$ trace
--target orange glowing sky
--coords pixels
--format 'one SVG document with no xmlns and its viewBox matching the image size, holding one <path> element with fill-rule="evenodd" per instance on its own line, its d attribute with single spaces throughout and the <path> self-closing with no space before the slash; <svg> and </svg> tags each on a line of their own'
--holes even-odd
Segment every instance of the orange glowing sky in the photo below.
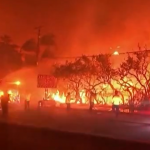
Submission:
<svg viewBox="0 0 150 150">
<path fill-rule="evenodd" d="M 3 0 L 0 4 L 0 35 L 7 34 L 11 36 L 14 42 L 20 45 L 27 39 L 32 37 L 36 37 L 36 32 L 34 29 L 34 27 L 41 25 L 43 26 L 42 33 L 51 32 L 55 34 L 56 38 L 56 42 L 59 50 L 63 53 L 69 52 L 69 54 L 75 55 L 86 54 L 84 53 L 91 54 L 104 52 L 112 52 L 108 47 L 112 47 L 115 49 L 118 45 L 122 46 L 120 51 L 131 51 L 132 49 L 136 49 L 138 41 L 142 45 L 147 44 L 147 46 L 150 46 L 150 16 L 149 18 L 150 10 L 149 8 L 150 4 L 150 0 L 7 0 Z"/>
</svg>

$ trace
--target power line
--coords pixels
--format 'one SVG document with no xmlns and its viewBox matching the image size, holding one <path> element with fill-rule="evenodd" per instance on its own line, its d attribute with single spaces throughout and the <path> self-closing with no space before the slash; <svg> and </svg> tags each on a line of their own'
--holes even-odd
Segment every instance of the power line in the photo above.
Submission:
<svg viewBox="0 0 150 150">
<path fill-rule="evenodd" d="M 119 55 L 124 54 L 130 54 L 133 53 L 131 54 L 137 53 L 146 52 L 150 52 L 150 50 L 140 50 L 136 51 L 132 51 L 119 53 Z"/>
<path fill-rule="evenodd" d="M 140 50 L 136 51 L 132 51 L 122 52 L 120 53 L 116 51 L 115 52 L 111 54 L 109 54 L 107 55 L 113 56 L 120 55 L 124 55 L 137 53 L 146 52 L 150 52 L 150 50 Z M 89 57 L 98 56 L 98 54 L 96 55 L 87 55 L 77 56 L 73 56 L 59 57 L 54 57 L 54 59 L 74 59 L 81 58 L 83 56 Z M 116 55 L 115 53 L 116 52 Z"/>
</svg>

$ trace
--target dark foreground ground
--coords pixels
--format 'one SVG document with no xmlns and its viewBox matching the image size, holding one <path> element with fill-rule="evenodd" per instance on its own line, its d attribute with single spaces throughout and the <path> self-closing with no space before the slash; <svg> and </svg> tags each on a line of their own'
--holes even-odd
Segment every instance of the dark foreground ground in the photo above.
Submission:
<svg viewBox="0 0 150 150">
<path fill-rule="evenodd" d="M 111 149 L 120 150 L 150 150 L 150 145 L 141 143 L 142 142 L 150 143 L 150 119 L 149 115 L 145 116 L 120 114 L 119 118 L 115 118 L 114 114 L 110 113 L 106 113 L 94 111 L 91 114 L 89 111 L 81 110 L 70 110 L 69 112 L 64 109 L 56 109 L 44 108 L 41 110 L 32 107 L 29 111 L 25 111 L 21 106 L 17 105 L 10 109 L 8 118 L 3 118 L 0 111 L 0 150 L 57 150 L 113 150 Z M 118 139 L 125 139 L 123 140 L 116 140 Z M 140 142 L 134 142 L 139 140 Z"/>
<path fill-rule="evenodd" d="M 51 130 L 42 128 L 28 127 L 22 126 L 3 123 L 1 123 L 0 126 L 0 149 L 3 150 L 31 150 L 29 149 L 36 150 L 109 150 L 113 149 L 118 150 L 148 150 L 150 149 L 150 145 L 146 144 L 139 143 L 126 141 L 116 140 L 112 139 L 93 136 L 81 134 L 70 133 Z"/>
</svg>

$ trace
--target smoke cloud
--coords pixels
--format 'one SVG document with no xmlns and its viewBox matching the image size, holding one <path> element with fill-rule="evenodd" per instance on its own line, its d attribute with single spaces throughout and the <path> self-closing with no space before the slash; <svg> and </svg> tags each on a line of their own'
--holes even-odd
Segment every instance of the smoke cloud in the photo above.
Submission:
<svg viewBox="0 0 150 150">
<path fill-rule="evenodd" d="M 32 37 L 36 38 L 36 32 L 33 28 L 39 25 L 43 25 L 42 34 L 49 32 L 55 33 L 55 38 L 59 52 L 58 56 L 59 55 L 64 55 L 68 56 L 71 55 L 92 54 L 105 53 L 112 52 L 118 45 L 121 46 L 120 50 L 121 52 L 126 51 L 136 50 L 139 42 L 143 48 L 146 43 L 148 48 L 150 45 L 150 28 L 149 30 L 150 22 L 150 17 L 149 19 L 150 9 L 149 10 L 150 0 L 58 0 L 52 1 L 22 0 L 9 0 L 9 6 L 7 1 L 3 1 L 0 8 L 0 12 L 1 24 L 0 22 L 1 34 L 7 33 L 12 36 L 13 40 L 21 45 L 25 40 Z M 110 50 L 110 46 L 112 49 Z"/>
</svg>

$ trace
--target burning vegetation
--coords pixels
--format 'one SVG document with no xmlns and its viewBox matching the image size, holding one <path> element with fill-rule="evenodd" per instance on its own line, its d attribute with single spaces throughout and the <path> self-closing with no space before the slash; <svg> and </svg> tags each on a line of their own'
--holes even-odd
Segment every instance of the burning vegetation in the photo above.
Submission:
<svg viewBox="0 0 150 150">
<path fill-rule="evenodd" d="M 53 75 L 58 78 L 58 91 L 60 92 L 52 96 L 54 99 L 61 102 L 65 102 L 65 94 L 70 91 L 72 99 L 76 103 L 89 103 L 89 98 L 91 91 L 94 96 L 95 103 L 100 104 L 111 104 L 111 100 L 115 89 L 119 90 L 123 100 L 122 103 L 125 104 L 132 102 L 136 105 L 147 99 L 149 99 L 150 95 L 150 79 L 149 64 L 150 66 L 148 51 L 140 51 L 128 55 L 126 59 L 122 62 L 118 68 L 114 68 L 111 62 L 111 57 L 119 57 L 117 56 L 113 56 L 105 54 L 99 54 L 101 55 L 91 57 L 83 56 L 73 61 L 67 61 L 63 64 L 55 64 L 54 66 Z"/>
</svg>

